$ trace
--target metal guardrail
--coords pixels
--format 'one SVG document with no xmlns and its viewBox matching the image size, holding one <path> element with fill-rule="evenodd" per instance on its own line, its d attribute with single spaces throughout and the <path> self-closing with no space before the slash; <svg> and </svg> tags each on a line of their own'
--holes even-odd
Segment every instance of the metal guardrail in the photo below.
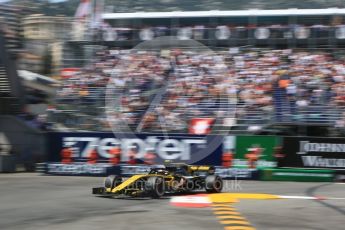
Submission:
<svg viewBox="0 0 345 230">
<path fill-rule="evenodd" d="M 280 123 L 307 123 L 311 124 L 314 123 L 325 124 L 334 126 L 336 122 L 342 119 L 343 117 L 342 113 L 345 111 L 345 107 L 340 107 L 336 108 L 329 106 L 310 106 L 302 108 L 296 108 L 292 114 L 290 107 L 282 107 L 281 110 L 284 111 L 280 114 L 276 114 L 277 110 L 273 109 L 270 111 L 264 111 L 259 108 L 255 110 L 249 108 L 245 108 L 245 105 L 237 105 L 237 110 L 243 109 L 242 113 L 236 115 L 235 120 L 235 126 L 240 126 L 245 127 L 257 125 L 258 126 L 264 126 L 275 122 Z M 105 115 L 101 118 L 105 111 L 105 107 L 89 107 L 85 107 L 91 111 L 97 110 L 99 115 L 98 117 L 87 113 L 83 113 L 79 110 L 67 110 L 55 111 L 55 118 L 57 121 L 64 122 L 66 127 L 78 129 L 78 126 L 83 124 L 83 120 L 90 124 L 94 123 L 94 130 L 100 129 L 104 130 L 106 128 L 99 125 L 101 119 L 105 119 Z M 189 119 L 193 118 L 192 114 L 187 114 L 189 108 L 184 109 L 180 108 L 174 112 L 180 111 L 185 123 L 188 124 Z M 202 107 L 203 113 L 200 117 L 210 117 L 215 116 L 213 108 Z M 140 118 L 137 123 L 131 126 L 136 127 L 142 122 Z M 223 120 L 229 117 L 223 116 L 217 118 Z M 222 128 L 223 121 L 218 126 Z M 149 131 L 146 128 L 145 131 Z M 214 129 L 217 130 L 217 127 Z"/>
</svg>

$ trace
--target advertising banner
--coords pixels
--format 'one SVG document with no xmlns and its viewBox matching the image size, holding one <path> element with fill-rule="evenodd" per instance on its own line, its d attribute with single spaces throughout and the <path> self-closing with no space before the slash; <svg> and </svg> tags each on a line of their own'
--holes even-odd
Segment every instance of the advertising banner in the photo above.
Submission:
<svg viewBox="0 0 345 230">
<path fill-rule="evenodd" d="M 276 163 L 274 155 L 276 147 L 280 146 L 280 138 L 273 136 L 236 136 L 234 140 L 231 141 L 235 143 L 234 147 L 235 157 L 233 162 L 233 166 L 237 167 L 244 168 L 250 167 L 248 159 L 248 155 L 255 153 L 257 154 L 257 159 L 255 163 L 254 167 L 259 168 L 272 167 L 276 167 Z M 229 146 L 226 142 L 224 146 Z M 228 141 L 232 140 L 228 138 Z"/>
<path fill-rule="evenodd" d="M 345 169 L 345 138 L 321 138 L 299 137 L 285 137 L 283 143 L 283 149 L 282 151 L 285 156 L 282 160 L 281 164 L 285 167 L 293 167 L 316 168 Z"/>
<path fill-rule="evenodd" d="M 117 175 L 125 177 L 130 177 L 134 175 L 141 174 L 146 174 L 150 172 L 151 168 L 156 166 L 142 165 L 124 165 L 126 164 L 114 165 L 103 163 L 90 164 L 83 162 L 76 162 L 71 164 L 55 163 L 46 163 L 43 170 L 42 169 L 43 173 L 51 175 L 77 176 L 96 176 L 103 177 L 111 175 Z"/>
<path fill-rule="evenodd" d="M 121 165 L 120 168 L 120 175 L 124 177 L 128 177 L 139 174 L 146 174 L 150 172 L 151 168 L 156 166 L 142 165 L 135 165 L 137 166 L 129 165 Z"/>
<path fill-rule="evenodd" d="M 46 163 L 44 167 L 45 167 L 44 172 L 45 174 L 54 175 L 75 176 L 106 176 L 112 174 L 119 174 L 120 170 L 118 166 L 114 166 L 104 163 L 93 164 L 89 164 L 82 162 L 78 162 L 69 164 L 57 163 Z"/>
<path fill-rule="evenodd" d="M 149 173 L 152 167 L 165 167 L 161 165 L 130 165 L 122 164 L 114 166 L 110 164 L 105 163 L 89 164 L 82 162 L 78 162 L 70 164 L 56 163 L 46 163 L 42 172 L 46 174 L 53 175 L 76 176 L 95 176 L 104 177 L 110 175 L 118 175 L 124 177 L 130 177 L 134 175 L 141 174 L 145 174 Z M 221 177 L 226 180 L 259 180 L 259 171 L 256 169 L 254 169 L 224 168 L 226 167 L 216 166 L 215 174 Z"/>
<path fill-rule="evenodd" d="M 239 168 L 230 168 L 220 167 L 216 167 L 216 169 L 215 174 L 223 178 L 223 179 L 232 180 L 258 180 L 259 178 L 259 170 L 255 169 Z"/>
<path fill-rule="evenodd" d="M 48 162 L 61 162 L 64 157 L 69 156 L 68 162 L 65 158 L 65 163 L 80 162 L 84 162 L 89 161 L 91 157 L 93 162 L 102 163 L 108 163 L 112 156 L 110 150 L 117 146 L 120 150 L 121 162 L 128 162 L 133 156 L 137 161 L 137 163 L 144 163 L 146 154 L 149 152 L 154 154 L 154 164 L 161 164 L 168 160 L 174 162 L 181 162 L 189 164 L 212 165 L 221 165 L 223 136 L 215 135 L 202 136 L 200 135 L 171 135 L 167 136 L 160 134 L 116 134 L 109 132 L 97 132 L 73 133 L 53 132 L 48 134 L 49 145 L 48 146 L 49 151 Z"/>
<path fill-rule="evenodd" d="M 232 179 L 243 180 L 258 180 L 259 178 L 259 170 L 255 169 L 248 169 L 242 168 L 244 169 L 234 168 L 227 168 L 219 166 L 216 166 L 215 174 L 223 178 L 228 180 Z M 121 176 L 127 177 L 138 174 L 145 174 L 149 172 L 151 168 L 152 167 L 160 167 L 157 165 L 151 166 L 143 165 L 131 166 L 133 165 L 121 165 L 120 168 Z M 165 166 L 160 166 L 163 167 Z"/>
</svg>

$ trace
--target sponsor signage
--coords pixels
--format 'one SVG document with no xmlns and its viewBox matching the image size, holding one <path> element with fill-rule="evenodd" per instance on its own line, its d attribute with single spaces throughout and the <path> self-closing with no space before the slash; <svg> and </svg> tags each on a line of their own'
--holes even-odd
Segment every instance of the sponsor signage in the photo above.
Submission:
<svg viewBox="0 0 345 230">
<path fill-rule="evenodd" d="M 132 176 L 138 174 L 145 174 L 149 173 L 151 169 L 153 166 L 140 165 L 136 166 L 128 165 L 122 165 L 121 164 L 120 169 L 121 176 Z"/>
<path fill-rule="evenodd" d="M 345 169 L 345 138 L 320 138 L 298 137 L 285 137 L 283 143 L 283 152 L 286 156 L 282 161 L 282 166 L 289 167 L 321 168 Z"/>
<path fill-rule="evenodd" d="M 146 174 L 150 172 L 151 168 L 158 167 L 165 167 L 162 165 L 129 165 L 123 164 L 115 166 L 106 163 L 88 164 L 84 162 L 79 162 L 77 163 L 68 164 L 56 163 L 46 163 L 44 172 L 47 174 L 54 175 L 79 176 L 98 176 L 119 175 L 124 177 L 128 177 L 139 174 Z M 216 169 L 215 174 L 223 178 L 228 180 L 232 179 L 237 180 L 257 180 L 259 177 L 259 171 L 255 169 L 249 169 L 227 168 L 222 167 L 218 166 Z"/>
<path fill-rule="evenodd" d="M 190 164 L 211 165 L 221 165 L 222 143 L 224 137 L 215 135 L 211 136 L 179 135 L 173 135 L 165 136 L 161 134 L 155 135 L 135 134 L 114 134 L 110 133 L 49 133 L 49 145 L 50 153 L 48 161 L 53 162 L 61 162 L 61 153 L 64 148 L 70 148 L 73 152 L 72 156 L 73 162 L 85 162 L 96 150 L 97 156 L 97 162 L 108 162 L 112 156 L 108 151 L 116 146 L 121 148 L 121 162 L 128 162 L 130 153 L 140 162 L 143 161 L 147 152 L 153 152 L 156 157 L 154 162 L 160 164 L 167 160 L 178 162 L 182 162 Z"/>
<path fill-rule="evenodd" d="M 104 176 L 109 175 L 108 170 L 113 167 L 112 166 L 108 164 L 89 164 L 80 162 L 80 163 L 67 164 L 57 163 L 47 163 L 45 167 L 45 173 L 47 174 L 56 175 L 60 175 L 91 176 Z"/>
<path fill-rule="evenodd" d="M 229 179 L 248 180 L 258 180 L 259 178 L 259 171 L 256 169 L 238 168 L 232 168 L 216 167 L 216 169 L 215 174 L 219 176 L 224 179 Z"/>
<path fill-rule="evenodd" d="M 223 178 L 224 179 L 228 179 L 249 180 L 257 180 L 259 177 L 259 171 L 256 169 L 248 169 L 232 168 L 228 168 L 217 166 L 216 169 L 215 174 Z M 127 165 L 121 165 L 120 168 L 121 176 L 130 176 L 138 174 L 146 174 L 150 171 L 152 167 L 165 167 L 163 166 L 156 165 L 152 166 L 138 165 L 137 166 Z"/>
<path fill-rule="evenodd" d="M 256 163 L 256 168 L 269 167 L 276 167 L 276 162 L 274 156 L 274 152 L 276 147 L 280 145 L 280 138 L 273 136 L 236 136 L 235 145 L 235 158 L 232 165 L 239 167 L 248 167 L 248 160 L 245 156 L 256 150 L 259 154 L 258 159 Z"/>
</svg>

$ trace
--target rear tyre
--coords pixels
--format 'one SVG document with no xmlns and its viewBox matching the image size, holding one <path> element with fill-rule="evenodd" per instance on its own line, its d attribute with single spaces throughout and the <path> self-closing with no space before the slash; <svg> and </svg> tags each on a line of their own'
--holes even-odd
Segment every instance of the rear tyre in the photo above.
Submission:
<svg viewBox="0 0 345 230">
<path fill-rule="evenodd" d="M 222 179 L 218 176 L 214 175 L 210 175 L 205 178 L 205 190 L 209 193 L 219 193 L 221 192 L 223 187 L 223 183 Z"/>
<path fill-rule="evenodd" d="M 199 184 L 197 180 L 193 179 L 189 179 L 189 181 L 188 179 L 184 185 L 183 184 L 184 190 L 187 193 L 191 193 L 197 189 L 198 188 L 197 185 Z"/>
<path fill-rule="evenodd" d="M 159 198 L 163 196 L 165 192 L 165 188 L 164 179 L 161 177 L 149 177 L 146 182 L 145 189 L 149 195 L 150 196 L 153 198 Z"/>
<path fill-rule="evenodd" d="M 112 189 L 116 187 L 117 186 L 122 183 L 122 178 L 119 176 L 115 175 L 111 175 L 107 177 L 106 177 L 104 181 L 104 187 L 108 189 Z"/>
</svg>

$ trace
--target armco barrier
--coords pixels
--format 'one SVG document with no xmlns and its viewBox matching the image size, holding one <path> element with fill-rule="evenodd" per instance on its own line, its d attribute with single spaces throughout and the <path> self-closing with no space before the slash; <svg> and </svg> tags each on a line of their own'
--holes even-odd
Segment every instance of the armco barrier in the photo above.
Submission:
<svg viewBox="0 0 345 230">
<path fill-rule="evenodd" d="M 246 169 L 232 168 L 228 168 L 217 166 L 216 167 L 215 174 L 218 175 L 224 179 L 228 179 L 249 180 L 258 180 L 259 178 L 259 171 L 256 169 Z M 152 166 L 153 167 L 160 167 L 160 165 L 154 165 L 150 166 L 146 165 L 135 165 L 137 166 L 129 165 L 120 165 L 120 173 L 119 175 L 127 177 L 130 176 L 137 174 L 144 174 L 149 172 Z M 110 170 L 109 168 L 108 172 L 112 172 Z"/>
<path fill-rule="evenodd" d="M 215 174 L 218 175 L 224 179 L 231 180 L 259 180 L 259 170 L 255 169 L 237 168 L 232 168 L 216 167 L 216 171 Z"/>
<path fill-rule="evenodd" d="M 5 172 L 12 173 L 16 171 L 15 162 L 15 157 L 11 155 L 0 155 L 0 172 Z"/>
<path fill-rule="evenodd" d="M 138 174 L 144 174 L 149 173 L 152 167 L 159 167 L 156 165 L 151 165 L 153 166 L 145 165 L 121 165 L 119 168 L 119 175 L 123 176 L 124 177 L 129 177 Z"/>
<path fill-rule="evenodd" d="M 228 168 L 217 166 L 216 167 L 215 174 L 218 175 L 224 179 L 230 180 L 234 179 L 243 180 L 258 180 L 259 178 L 259 170 L 255 169 L 246 169 L 232 168 Z M 152 167 L 156 167 L 159 165 L 152 166 L 140 165 L 136 166 L 128 165 L 121 165 L 120 168 L 121 176 L 131 176 L 137 174 L 144 174 L 149 172 L 151 168 Z"/>
<path fill-rule="evenodd" d="M 138 165 L 122 165 L 124 164 L 114 166 L 110 164 L 104 163 L 91 164 L 80 162 L 68 164 L 58 163 L 45 163 L 44 165 L 40 164 L 40 172 L 50 175 L 54 175 L 77 176 L 100 176 L 102 177 L 110 175 L 119 175 L 125 177 L 129 177 L 133 175 L 140 174 L 145 174 L 149 172 L 152 167 L 156 167 L 158 166 Z"/>
<path fill-rule="evenodd" d="M 56 163 L 52 163 L 40 164 L 40 172 L 50 175 L 78 176 L 98 176 L 102 177 L 110 175 L 119 175 L 125 177 L 129 177 L 133 175 L 140 174 L 145 174 L 149 172 L 152 167 L 160 167 L 160 165 L 129 165 L 123 164 L 115 166 L 108 164 L 98 163 L 100 164 L 91 164 L 83 163 L 79 162 L 79 163 L 68 164 Z M 240 180 L 259 180 L 259 171 L 256 169 L 249 169 L 227 168 L 217 166 L 215 173 L 225 179 L 229 180 L 233 179 Z"/>
<path fill-rule="evenodd" d="M 341 170 L 336 170 L 335 175 L 335 180 L 339 182 L 345 182 L 345 169 L 339 169 Z"/>
<path fill-rule="evenodd" d="M 280 168 L 278 169 L 264 169 L 260 170 L 260 180 L 269 181 L 289 181 L 312 182 L 330 182 L 334 181 L 335 177 L 335 171 L 326 169 L 325 170 L 309 169 L 287 168 Z"/>
<path fill-rule="evenodd" d="M 52 175 L 74 176 L 106 176 L 112 174 L 119 174 L 120 171 L 119 166 L 113 166 L 109 164 L 97 163 L 99 164 L 89 164 L 81 162 L 77 163 L 67 164 L 60 163 L 56 162 L 58 163 L 47 163 L 44 165 L 40 165 L 40 170 L 44 169 L 43 170 L 45 174 Z"/>
</svg>

